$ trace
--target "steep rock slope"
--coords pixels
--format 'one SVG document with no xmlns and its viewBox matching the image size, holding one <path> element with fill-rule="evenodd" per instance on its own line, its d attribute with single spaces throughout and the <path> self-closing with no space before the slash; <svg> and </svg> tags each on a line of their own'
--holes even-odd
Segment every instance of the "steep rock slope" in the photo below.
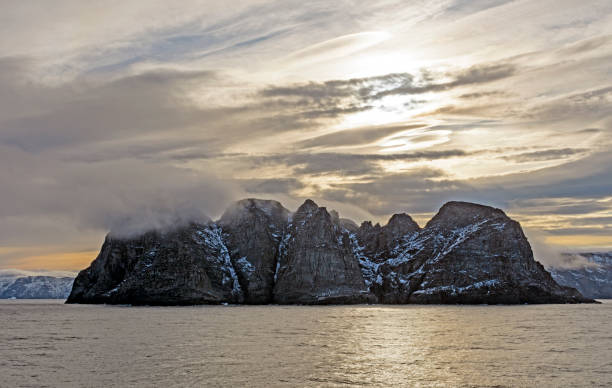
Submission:
<svg viewBox="0 0 612 388">
<path fill-rule="evenodd" d="M 280 249 L 281 256 L 274 289 L 274 301 L 281 304 L 294 303 L 307 304 L 346 303 L 363 303 L 375 301 L 366 286 L 359 267 L 359 263 L 352 250 L 349 234 L 336 214 L 332 215 L 323 207 L 318 207 L 312 200 L 307 200 L 294 214 L 285 234 Z"/>
<path fill-rule="evenodd" d="M 276 201 L 253 199 L 246 199 L 237 202 L 226 211 L 218 222 L 223 229 L 225 239 L 244 294 L 246 304 L 262 304 L 271 302 L 274 283 L 274 277 L 278 259 L 278 248 L 288 221 L 289 211 Z"/>
<path fill-rule="evenodd" d="M 364 243 L 363 254 L 371 258 L 376 259 L 388 257 L 392 255 L 394 250 L 405 236 L 410 235 L 416 232 L 420 231 L 420 226 L 408 215 L 404 213 L 400 214 L 394 214 L 385 226 L 380 226 L 380 224 L 372 225 L 371 221 L 364 221 L 356 232 L 357 238 Z"/>
<path fill-rule="evenodd" d="M 571 254 L 566 255 L 567 261 L 563 267 L 551 267 L 549 270 L 554 278 L 559 284 L 575 288 L 586 297 L 601 299 L 612 299 L 612 252 L 589 253 Z"/>
<path fill-rule="evenodd" d="M 161 305 L 200 304 L 229 302 L 240 303 L 244 298 L 237 276 L 231 263 L 229 252 L 223 241 L 220 228 L 213 223 L 201 224 L 196 223 L 165 232 L 153 231 L 132 239 L 124 239 L 107 236 L 100 253 L 90 267 L 80 272 L 75 281 L 67 303 L 115 303 Z"/>
<path fill-rule="evenodd" d="M 499 209 L 463 202 L 451 202 L 444 205 L 436 216 L 422 229 L 406 214 L 395 214 L 384 227 L 366 222 L 360 226 L 308 200 L 292 215 L 277 201 L 247 199 L 236 203 L 216 222 L 194 223 L 165 231 L 151 231 L 136 237 L 122 238 L 108 235 L 99 255 L 89 268 L 79 272 L 67 303 L 111 303 L 165 305 L 220 303 L 340 304 L 355 303 L 571 303 L 591 301 L 572 288 L 559 286 L 534 258 L 529 244 L 518 223 L 510 219 Z"/>
<path fill-rule="evenodd" d="M 450 202 L 445 204 L 423 230 L 416 230 L 403 236 L 395 247 L 384 247 L 384 254 L 376 253 L 368 255 L 368 247 L 373 244 L 371 240 L 358 240 L 354 247 L 356 253 L 360 258 L 363 272 L 372 290 L 382 303 L 569 303 L 589 301 L 573 289 L 559 286 L 541 264 L 535 261 L 529 244 L 518 223 L 510 219 L 500 209 L 464 202 Z"/>
</svg>

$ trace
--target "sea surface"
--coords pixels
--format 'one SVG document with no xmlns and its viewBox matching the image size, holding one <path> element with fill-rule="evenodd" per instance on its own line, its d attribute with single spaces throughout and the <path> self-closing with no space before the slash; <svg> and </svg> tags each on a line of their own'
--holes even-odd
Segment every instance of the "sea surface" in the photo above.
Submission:
<svg viewBox="0 0 612 388">
<path fill-rule="evenodd" d="M 612 386 L 612 300 L 596 305 L 448 306 L 239 306 L 149 307 L 66 305 L 56 300 L 2 300 L 0 304 L 0 387 L 154 387 L 219 386 L 223 387 L 320 386 L 492 387 L 553 387 Z"/>
</svg>

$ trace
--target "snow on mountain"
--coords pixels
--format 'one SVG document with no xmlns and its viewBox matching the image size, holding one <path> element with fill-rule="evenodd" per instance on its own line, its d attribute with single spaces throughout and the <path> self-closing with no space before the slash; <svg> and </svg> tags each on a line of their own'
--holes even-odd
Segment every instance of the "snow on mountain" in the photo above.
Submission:
<svg viewBox="0 0 612 388">
<path fill-rule="evenodd" d="M 8 269 L 4 270 L 0 270 L 0 299 L 66 299 L 70 293 L 74 279 L 74 273 L 63 271 L 28 271 L 13 269 Z"/>
<path fill-rule="evenodd" d="M 74 279 L 75 273 L 66 271 L 29 271 L 13 269 L 0 270 L 0 299 L 66 299 L 70 293 Z"/>
<path fill-rule="evenodd" d="M 358 226 L 308 199 L 293 214 L 276 201 L 251 199 L 240 200 L 230 207 L 218 221 L 178 226 L 167 230 L 152 230 L 139 236 L 121 237 L 108 235 L 96 260 L 76 278 L 68 303 L 98 303 L 148 305 L 178 305 L 231 303 L 264 304 L 436 303 L 465 304 L 568 303 L 591 302 L 573 289 L 559 286 L 541 264 L 535 261 L 531 248 L 519 224 L 499 209 L 465 202 L 448 202 L 423 229 L 407 214 L 395 214 L 384 227 L 367 221 Z"/>
<path fill-rule="evenodd" d="M 612 298 L 612 252 L 598 252 L 594 253 L 590 253 L 568 254 L 564 255 L 566 260 L 558 266 L 548 268 L 554 279 L 560 284 L 572 287 L 577 289 L 584 295 L 591 298 L 606 299 Z"/>
</svg>

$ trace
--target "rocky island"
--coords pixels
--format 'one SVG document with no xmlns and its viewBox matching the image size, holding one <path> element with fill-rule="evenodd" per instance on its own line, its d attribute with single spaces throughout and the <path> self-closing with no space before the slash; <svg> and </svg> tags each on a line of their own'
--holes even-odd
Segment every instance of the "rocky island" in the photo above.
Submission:
<svg viewBox="0 0 612 388">
<path fill-rule="evenodd" d="M 155 230 L 131 237 L 107 235 L 98 257 L 76 277 L 67 303 L 98 303 L 144 305 L 181 305 L 234 303 L 257 304 L 346 304 L 369 303 L 400 304 L 511 304 L 534 303 L 593 303 L 573 288 L 560 286 L 534 257 L 530 246 L 518 222 L 511 219 L 500 209 L 466 202 L 448 202 L 422 229 L 408 214 L 394 214 L 385 226 L 364 221 L 360 226 L 307 199 L 293 214 L 275 200 L 245 199 L 233 204 L 218 221 L 209 220 L 175 227 L 170 230 Z"/>
</svg>

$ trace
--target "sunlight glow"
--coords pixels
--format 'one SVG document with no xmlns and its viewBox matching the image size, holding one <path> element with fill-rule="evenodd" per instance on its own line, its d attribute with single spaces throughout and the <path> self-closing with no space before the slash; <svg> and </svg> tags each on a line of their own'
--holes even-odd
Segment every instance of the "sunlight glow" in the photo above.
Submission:
<svg viewBox="0 0 612 388">
<path fill-rule="evenodd" d="M 452 133 L 450 130 L 430 130 L 419 128 L 415 129 L 412 129 L 395 134 L 380 141 L 378 144 L 382 149 L 381 151 L 386 153 L 403 151 L 427 148 L 436 145 L 442 144 L 448 142 Z"/>
</svg>

